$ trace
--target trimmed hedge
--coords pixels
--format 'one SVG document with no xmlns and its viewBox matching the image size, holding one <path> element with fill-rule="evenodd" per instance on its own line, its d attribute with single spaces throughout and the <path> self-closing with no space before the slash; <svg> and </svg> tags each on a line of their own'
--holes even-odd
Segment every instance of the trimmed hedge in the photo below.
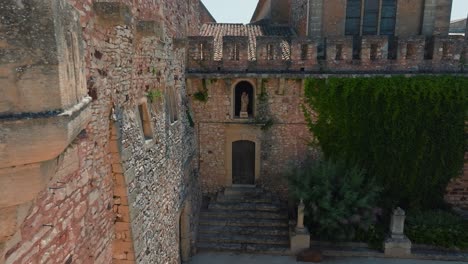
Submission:
<svg viewBox="0 0 468 264">
<path fill-rule="evenodd" d="M 410 212 L 407 218 L 405 230 L 406 234 L 413 243 L 440 246 L 455 249 L 468 249 L 468 222 L 464 220 L 459 216 L 453 213 L 439 210 L 438 211 L 414 212 Z"/>
</svg>

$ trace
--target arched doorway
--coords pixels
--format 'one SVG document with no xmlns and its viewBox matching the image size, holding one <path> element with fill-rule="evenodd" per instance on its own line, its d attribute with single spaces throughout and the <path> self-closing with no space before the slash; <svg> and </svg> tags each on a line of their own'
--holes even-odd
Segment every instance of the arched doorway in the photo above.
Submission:
<svg viewBox="0 0 468 264">
<path fill-rule="evenodd" d="M 232 184 L 249 185 L 255 184 L 255 143 L 251 141 L 243 140 L 232 142 Z"/>
<path fill-rule="evenodd" d="M 253 117 L 254 105 L 254 89 L 251 83 L 247 81 L 241 81 L 235 86 L 234 93 L 234 117 L 239 118 L 241 117 L 241 113 L 242 97 L 243 93 L 246 93 L 248 96 L 248 103 L 247 108 L 248 118 Z"/>
</svg>

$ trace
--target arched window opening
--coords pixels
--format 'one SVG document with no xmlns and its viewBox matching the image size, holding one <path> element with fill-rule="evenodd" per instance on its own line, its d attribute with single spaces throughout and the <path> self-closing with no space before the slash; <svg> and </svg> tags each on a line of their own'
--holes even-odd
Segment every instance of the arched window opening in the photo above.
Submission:
<svg viewBox="0 0 468 264">
<path fill-rule="evenodd" d="M 254 107 L 254 91 L 253 87 L 250 83 L 246 81 L 242 81 L 237 84 L 235 88 L 234 95 L 234 118 L 251 118 L 254 116 L 253 111 Z"/>
</svg>

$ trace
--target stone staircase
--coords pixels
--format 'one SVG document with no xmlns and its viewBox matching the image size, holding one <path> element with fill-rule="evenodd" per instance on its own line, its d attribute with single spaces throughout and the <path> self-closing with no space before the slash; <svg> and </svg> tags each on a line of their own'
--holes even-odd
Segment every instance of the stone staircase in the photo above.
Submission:
<svg viewBox="0 0 468 264">
<path fill-rule="evenodd" d="M 256 253 L 279 254 L 288 254 L 289 248 L 289 231 L 287 205 L 280 202 L 276 197 L 260 188 L 242 187 L 229 187 L 217 195 L 201 212 L 197 250 L 204 251 L 230 251 Z"/>
</svg>

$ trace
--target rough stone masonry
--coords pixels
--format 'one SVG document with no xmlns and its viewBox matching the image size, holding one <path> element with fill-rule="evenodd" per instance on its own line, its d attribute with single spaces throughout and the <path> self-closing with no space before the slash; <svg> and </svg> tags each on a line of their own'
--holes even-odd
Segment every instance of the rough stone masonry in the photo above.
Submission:
<svg viewBox="0 0 468 264">
<path fill-rule="evenodd" d="M 0 3 L 0 121 L 0 185 L 2 196 L 0 200 L 0 263 L 180 263 L 179 245 L 184 243 L 184 251 L 190 251 L 195 239 L 197 214 L 200 203 L 200 194 L 197 178 L 195 132 L 186 119 L 189 105 L 185 91 L 185 53 L 176 40 L 199 31 L 199 0 L 180 1 L 145 0 L 139 1 L 43 0 L 7 0 Z M 182 236 L 179 230 L 179 222 L 184 224 Z"/>
</svg>

